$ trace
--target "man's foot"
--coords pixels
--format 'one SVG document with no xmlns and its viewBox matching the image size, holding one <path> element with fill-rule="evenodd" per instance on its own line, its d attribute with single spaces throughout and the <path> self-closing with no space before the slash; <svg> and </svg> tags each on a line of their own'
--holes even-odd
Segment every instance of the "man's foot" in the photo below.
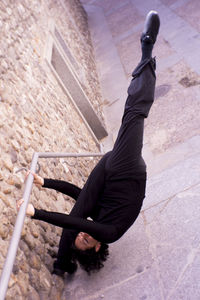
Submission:
<svg viewBox="0 0 200 300">
<path fill-rule="evenodd" d="M 141 42 L 151 43 L 154 44 L 156 40 L 159 30 L 160 24 L 160 20 L 159 16 L 157 12 L 152 10 L 147 15 L 145 20 L 144 29 L 141 36 Z"/>
</svg>

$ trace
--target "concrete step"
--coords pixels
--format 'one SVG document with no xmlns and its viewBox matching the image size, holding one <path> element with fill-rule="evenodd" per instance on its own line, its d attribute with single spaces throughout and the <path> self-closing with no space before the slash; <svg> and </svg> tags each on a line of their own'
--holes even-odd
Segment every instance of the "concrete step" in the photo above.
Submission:
<svg viewBox="0 0 200 300">
<path fill-rule="evenodd" d="M 153 154 L 151 150 L 149 149 L 148 145 L 144 145 L 143 154 L 143 156 L 145 160 L 147 165 L 148 177 L 150 178 L 155 175 L 175 165 L 180 162 L 184 161 L 188 158 L 200 153 L 200 135 L 196 135 L 198 136 L 194 136 L 187 140 L 182 143 L 176 145 L 159 154 Z"/>
<path fill-rule="evenodd" d="M 181 192 L 181 191 L 185 191 L 191 187 L 194 186 L 200 182 L 200 150 L 198 146 L 200 143 L 200 137 L 196 137 L 173 149 L 178 151 L 170 152 L 171 156 L 169 159 L 166 152 L 162 157 L 157 158 L 157 164 L 161 163 L 160 169 L 163 170 L 155 175 L 151 175 L 147 182 L 147 189 L 146 193 L 147 195 L 148 201 L 145 201 L 144 208 L 148 208 L 168 199 Z M 166 161 L 164 159 L 166 155 Z M 193 146 L 196 145 L 196 147 Z M 193 149 L 193 151 L 190 150 Z"/>
</svg>

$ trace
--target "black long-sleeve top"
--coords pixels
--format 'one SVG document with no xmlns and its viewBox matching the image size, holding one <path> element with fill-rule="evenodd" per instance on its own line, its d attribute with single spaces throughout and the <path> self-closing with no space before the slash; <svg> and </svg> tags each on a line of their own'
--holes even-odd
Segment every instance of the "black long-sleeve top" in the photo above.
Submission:
<svg viewBox="0 0 200 300">
<path fill-rule="evenodd" d="M 109 176 L 105 170 L 105 163 L 106 157 L 103 157 L 92 172 L 82 190 L 75 186 L 64 181 L 49 179 L 44 179 L 44 187 L 51 188 L 68 195 L 77 200 L 72 210 L 68 216 L 66 214 L 35 209 L 35 214 L 33 218 L 41 220 L 63 228 L 74 229 L 78 231 L 86 232 L 92 236 L 97 240 L 101 242 L 111 243 L 119 239 L 133 223 L 137 217 L 140 211 L 145 192 L 146 174 L 130 178 L 116 178 Z M 86 220 L 89 216 L 93 220 Z"/>
</svg>

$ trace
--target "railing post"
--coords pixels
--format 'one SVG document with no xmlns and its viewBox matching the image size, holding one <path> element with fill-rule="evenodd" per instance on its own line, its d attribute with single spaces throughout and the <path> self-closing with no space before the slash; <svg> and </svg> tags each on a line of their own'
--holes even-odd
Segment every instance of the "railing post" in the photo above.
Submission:
<svg viewBox="0 0 200 300">
<path fill-rule="evenodd" d="M 8 251 L 5 262 L 3 268 L 0 280 L 0 300 L 4 300 L 6 295 L 7 290 L 9 281 L 13 267 L 17 251 L 18 246 L 20 239 L 26 213 L 26 211 L 32 187 L 33 179 L 33 175 L 29 174 L 25 185 L 25 189 L 23 195 L 24 202 L 21 206 L 19 211 L 17 217 L 13 233 L 9 246 Z M 67 153 L 39 152 L 35 152 L 33 156 L 30 171 L 35 172 L 38 160 L 38 158 L 53 158 L 74 157 L 100 157 L 104 155 L 103 153 Z"/>
<path fill-rule="evenodd" d="M 29 174 L 28 178 L 27 179 L 23 196 L 24 202 L 21 206 L 19 211 L 17 217 L 13 233 L 10 244 L 8 250 L 7 256 L 4 265 L 0 280 L 0 300 L 4 300 L 8 286 L 9 281 L 13 267 L 17 251 L 18 245 L 20 239 L 26 213 L 26 211 L 32 186 L 33 180 L 33 175 Z M 38 153 L 34 153 L 31 165 L 31 171 L 35 173 L 38 157 Z"/>
</svg>

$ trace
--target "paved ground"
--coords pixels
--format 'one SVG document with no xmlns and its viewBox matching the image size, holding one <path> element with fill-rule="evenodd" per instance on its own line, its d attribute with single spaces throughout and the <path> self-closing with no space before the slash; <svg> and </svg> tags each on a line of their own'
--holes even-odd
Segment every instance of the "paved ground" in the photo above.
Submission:
<svg viewBox="0 0 200 300">
<path fill-rule="evenodd" d="M 148 177 L 147 193 L 142 212 L 134 225 L 123 238 L 110 246 L 110 257 L 103 270 L 90 277 L 80 270 L 73 278 L 66 278 L 65 300 L 88 299 L 163 300 L 200 300 L 200 217 L 200 120 L 199 116 L 200 104 L 200 23 L 199 19 L 200 11 L 200 2 L 196 0 L 150 0 L 146 1 L 136 0 L 82 0 L 88 15 L 90 29 L 94 46 L 99 76 L 105 108 L 106 123 L 110 134 L 109 138 L 103 143 L 106 151 L 111 147 L 120 123 L 126 91 L 132 70 L 140 58 L 139 45 L 139 39 L 146 13 L 152 9 L 158 10 L 161 18 L 161 31 L 154 52 L 157 58 L 157 77 L 156 100 L 145 126 L 144 156 L 148 166 Z"/>
</svg>

